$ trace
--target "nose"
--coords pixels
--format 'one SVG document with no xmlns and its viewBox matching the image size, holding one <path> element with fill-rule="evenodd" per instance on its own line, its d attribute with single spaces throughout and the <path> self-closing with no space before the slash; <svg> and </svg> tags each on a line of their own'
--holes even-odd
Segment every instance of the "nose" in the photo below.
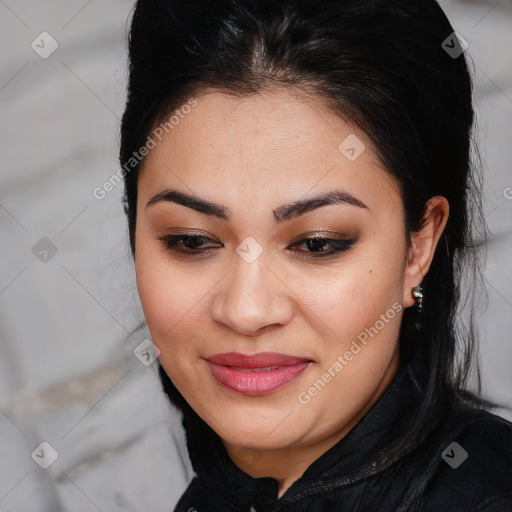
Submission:
<svg viewBox="0 0 512 512">
<path fill-rule="evenodd" d="M 253 336 L 261 334 L 272 326 L 285 326 L 293 319 L 294 311 L 289 289 L 274 271 L 267 266 L 264 258 L 261 256 L 250 264 L 238 257 L 235 262 L 234 267 L 221 282 L 221 286 L 217 287 L 210 310 L 211 319 L 216 323 L 222 324 L 239 333 L 249 336 Z"/>
</svg>

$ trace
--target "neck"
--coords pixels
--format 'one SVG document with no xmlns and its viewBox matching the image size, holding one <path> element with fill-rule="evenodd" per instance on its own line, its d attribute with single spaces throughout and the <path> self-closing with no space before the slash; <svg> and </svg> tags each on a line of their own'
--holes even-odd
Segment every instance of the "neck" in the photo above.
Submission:
<svg viewBox="0 0 512 512">
<path fill-rule="evenodd" d="M 238 447 L 223 442 L 230 457 L 237 466 L 245 472 L 255 478 L 264 477 L 272 477 L 276 479 L 279 485 L 278 498 L 280 498 L 293 483 L 300 478 L 306 469 L 322 454 L 337 443 L 347 432 L 338 432 L 321 442 L 310 445 L 303 445 L 282 449 L 260 451 L 256 448 Z"/>
</svg>

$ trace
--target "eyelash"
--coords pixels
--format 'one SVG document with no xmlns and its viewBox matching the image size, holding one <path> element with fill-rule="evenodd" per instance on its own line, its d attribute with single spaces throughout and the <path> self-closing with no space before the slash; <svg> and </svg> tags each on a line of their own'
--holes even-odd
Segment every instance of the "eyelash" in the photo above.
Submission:
<svg viewBox="0 0 512 512">
<path fill-rule="evenodd" d="M 187 249 L 183 249 L 177 244 L 181 241 L 194 241 L 194 243 L 205 243 L 213 240 L 202 235 L 183 234 L 177 235 L 169 235 L 162 237 L 158 237 L 157 240 L 162 241 L 166 249 L 175 253 L 192 257 L 206 254 L 215 248 L 212 247 L 201 250 Z M 304 238 L 294 243 L 290 246 L 293 247 L 311 241 L 328 242 L 333 248 L 330 252 L 321 251 L 317 252 L 311 251 L 298 251 L 311 254 L 315 259 L 328 257 L 340 252 L 348 251 L 357 240 L 357 237 L 350 239 L 336 239 L 318 236 Z"/>
</svg>

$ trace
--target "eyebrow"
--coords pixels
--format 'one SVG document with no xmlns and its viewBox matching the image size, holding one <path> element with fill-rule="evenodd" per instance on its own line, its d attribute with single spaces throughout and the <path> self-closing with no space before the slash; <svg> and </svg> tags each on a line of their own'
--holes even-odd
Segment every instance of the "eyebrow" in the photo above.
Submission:
<svg viewBox="0 0 512 512">
<path fill-rule="evenodd" d="M 275 222 L 279 223 L 287 221 L 322 207 L 330 205 L 340 205 L 345 204 L 370 210 L 363 202 L 347 192 L 340 190 L 333 190 L 328 192 L 323 193 L 310 197 L 281 205 L 273 211 L 273 215 Z M 232 217 L 232 213 L 230 209 L 223 205 L 208 201 L 199 197 L 173 189 L 167 189 L 152 197 L 147 203 L 146 208 L 152 205 L 162 202 L 172 202 L 192 209 L 198 212 L 225 220 L 229 221 Z"/>
</svg>

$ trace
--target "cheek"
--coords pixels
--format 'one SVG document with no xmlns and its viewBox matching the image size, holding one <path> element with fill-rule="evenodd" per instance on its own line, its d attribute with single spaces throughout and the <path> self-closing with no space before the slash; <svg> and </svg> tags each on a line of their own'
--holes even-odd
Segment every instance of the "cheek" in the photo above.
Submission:
<svg viewBox="0 0 512 512">
<path fill-rule="evenodd" d="M 138 292 L 142 307 L 150 330 L 153 336 L 157 333 L 159 338 L 171 327 L 173 318 L 172 317 L 175 311 L 169 299 L 173 297 L 168 277 L 153 260 L 153 258 L 147 257 L 142 251 L 137 255 L 136 266 L 136 275 Z"/>
<path fill-rule="evenodd" d="M 152 341 L 160 351 L 159 361 L 178 389 L 183 393 L 183 389 L 197 392 L 197 386 L 200 379 L 195 378 L 194 365 L 198 358 L 197 354 L 198 346 L 194 341 L 195 329 L 204 323 L 199 319 L 201 308 L 200 298 L 204 296 L 205 292 L 201 283 L 191 281 L 190 278 L 174 271 L 171 266 L 153 254 L 144 254 L 142 250 L 136 263 L 137 286 L 141 303 L 148 326 Z"/>
<path fill-rule="evenodd" d="M 318 329 L 330 331 L 329 338 L 336 334 L 337 340 L 351 339 L 367 327 L 374 324 L 379 317 L 390 309 L 396 301 L 400 302 L 402 298 L 402 285 L 403 273 L 399 251 L 386 253 L 379 248 L 372 249 L 368 243 L 367 246 L 340 263 L 332 271 L 320 270 L 313 272 L 303 273 L 292 287 L 306 307 L 304 315 L 318 321 Z"/>
<path fill-rule="evenodd" d="M 187 273 L 177 272 L 158 252 L 141 250 L 137 255 L 136 264 L 136 270 L 137 286 L 142 308 L 155 344 L 161 349 L 175 338 L 175 332 L 188 325 L 201 306 L 200 301 L 205 292 L 200 282 L 194 281 Z"/>
</svg>

